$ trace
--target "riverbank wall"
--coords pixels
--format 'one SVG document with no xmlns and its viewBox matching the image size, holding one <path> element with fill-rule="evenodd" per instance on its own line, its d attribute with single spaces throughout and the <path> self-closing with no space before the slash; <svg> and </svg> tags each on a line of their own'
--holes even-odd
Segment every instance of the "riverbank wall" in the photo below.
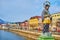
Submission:
<svg viewBox="0 0 60 40">
<path fill-rule="evenodd" d="M 31 40 L 37 40 L 40 34 L 40 33 L 28 31 L 22 30 L 15 29 L 11 30 L 8 30 L 19 35 L 26 37 L 26 39 Z"/>
<path fill-rule="evenodd" d="M 4 30 L 12 32 L 21 36 L 27 37 L 26 38 L 26 40 L 37 40 L 41 33 L 35 32 L 30 31 L 26 30 L 14 29 L 0 29 L 0 30 Z M 56 40 L 60 40 L 60 35 L 53 35 L 55 34 L 51 35 L 54 36 Z"/>
</svg>

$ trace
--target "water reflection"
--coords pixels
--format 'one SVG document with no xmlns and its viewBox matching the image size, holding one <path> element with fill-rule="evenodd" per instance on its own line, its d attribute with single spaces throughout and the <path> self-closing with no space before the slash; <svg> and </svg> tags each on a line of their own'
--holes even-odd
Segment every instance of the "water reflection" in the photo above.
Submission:
<svg viewBox="0 0 60 40">
<path fill-rule="evenodd" d="M 0 40 L 25 40 L 25 38 L 21 36 L 19 36 L 10 32 L 5 31 L 1 30 L 0 31 Z"/>
</svg>

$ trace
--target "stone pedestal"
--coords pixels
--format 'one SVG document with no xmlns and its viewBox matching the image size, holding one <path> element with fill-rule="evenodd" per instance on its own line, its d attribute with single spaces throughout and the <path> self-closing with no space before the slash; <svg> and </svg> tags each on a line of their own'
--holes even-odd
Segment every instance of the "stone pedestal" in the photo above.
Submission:
<svg viewBox="0 0 60 40">
<path fill-rule="evenodd" d="M 38 39 L 39 40 L 54 40 L 56 39 L 52 36 L 48 34 L 42 34 L 44 35 L 40 35 Z M 48 37 L 48 35 L 49 35 L 49 36 Z"/>
</svg>

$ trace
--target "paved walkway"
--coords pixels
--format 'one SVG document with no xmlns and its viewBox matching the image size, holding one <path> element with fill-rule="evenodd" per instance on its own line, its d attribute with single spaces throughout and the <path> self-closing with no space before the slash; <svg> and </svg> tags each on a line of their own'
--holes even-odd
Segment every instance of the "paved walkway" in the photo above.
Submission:
<svg viewBox="0 0 60 40">
<path fill-rule="evenodd" d="M 31 34 L 31 35 L 27 37 L 32 37 L 33 39 L 37 39 L 40 34 L 41 36 L 41 33 L 37 32 L 28 31 L 24 30 L 12 29 L 15 30 L 20 31 L 26 33 Z M 56 35 L 52 34 L 53 37 L 55 37 L 55 39 L 60 40 L 60 35 Z M 32 36 L 35 35 L 35 37 Z"/>
</svg>

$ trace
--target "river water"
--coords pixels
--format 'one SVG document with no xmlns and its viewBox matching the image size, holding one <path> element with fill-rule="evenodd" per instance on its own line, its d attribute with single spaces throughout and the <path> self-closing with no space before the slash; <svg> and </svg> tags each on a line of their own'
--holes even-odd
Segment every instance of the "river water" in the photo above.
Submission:
<svg viewBox="0 0 60 40">
<path fill-rule="evenodd" d="M 26 40 L 24 37 L 20 36 L 17 35 L 7 31 L 1 30 L 0 31 L 0 40 Z"/>
</svg>

